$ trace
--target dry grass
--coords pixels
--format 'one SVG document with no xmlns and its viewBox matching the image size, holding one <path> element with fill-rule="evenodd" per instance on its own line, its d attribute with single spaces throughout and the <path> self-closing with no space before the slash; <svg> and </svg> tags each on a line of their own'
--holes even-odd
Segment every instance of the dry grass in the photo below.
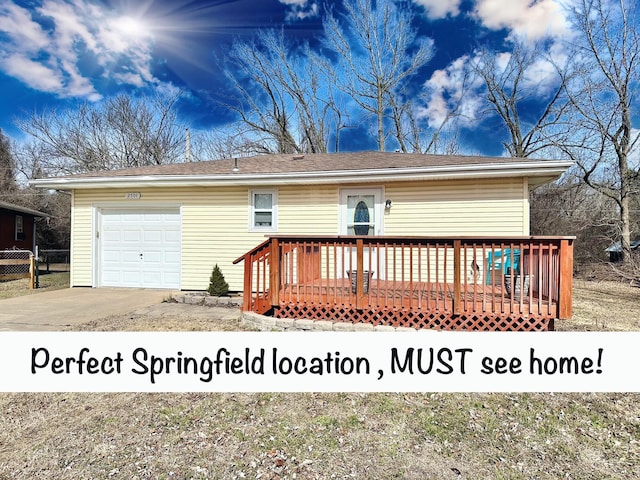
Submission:
<svg viewBox="0 0 640 480">
<path fill-rule="evenodd" d="M 558 330 L 596 331 L 640 331 L 640 288 L 630 286 L 626 283 L 611 281 L 596 281 L 574 280 L 573 303 L 574 307 L 573 318 L 570 322 L 555 322 Z"/>
<path fill-rule="evenodd" d="M 362 394 L 264 394 L 55 394 L 43 395 L 17 394 L 0 396 L 0 407 L 4 413 L 0 431 L 0 479 L 195 478 L 300 478 L 304 479 L 351 478 L 476 479 L 480 478 L 593 479 L 636 479 L 640 454 L 637 395 L 558 395 Z"/>
<path fill-rule="evenodd" d="M 45 291 L 62 289 L 69 287 L 69 272 L 57 272 L 59 273 L 41 274 L 39 278 L 39 289 L 29 289 L 29 279 L 26 278 L 12 281 L 0 282 L 0 300 L 13 297 L 33 294 Z"/>
<path fill-rule="evenodd" d="M 640 395 L 596 394 L 273 394 L 0 394 L 0 479 L 231 479 L 236 478 L 265 479 L 386 478 L 432 479 L 640 479 Z M 640 305 L 640 290 L 618 285 L 576 282 L 575 320 L 561 324 L 565 330 L 639 330 L 634 315 Z M 211 321 L 212 310 L 189 305 L 178 306 L 108 319 L 82 327 L 86 329 L 168 330 L 237 329 L 237 311 L 225 309 L 216 312 L 216 322 Z"/>
</svg>

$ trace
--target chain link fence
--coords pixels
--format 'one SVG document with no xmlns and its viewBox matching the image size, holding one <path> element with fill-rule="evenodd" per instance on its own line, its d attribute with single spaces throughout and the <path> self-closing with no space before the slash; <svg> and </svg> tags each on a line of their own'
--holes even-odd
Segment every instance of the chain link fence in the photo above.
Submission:
<svg viewBox="0 0 640 480">
<path fill-rule="evenodd" d="M 70 249 L 51 249 L 49 250 L 38 250 L 38 259 L 40 271 L 46 271 L 46 273 L 57 272 L 66 272 L 70 271 Z"/>
</svg>

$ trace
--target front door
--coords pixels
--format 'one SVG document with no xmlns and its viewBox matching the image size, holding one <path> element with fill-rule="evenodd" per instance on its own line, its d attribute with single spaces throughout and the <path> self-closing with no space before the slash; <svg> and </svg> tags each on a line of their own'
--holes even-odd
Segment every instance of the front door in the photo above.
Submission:
<svg viewBox="0 0 640 480">
<path fill-rule="evenodd" d="M 340 234 L 352 236 L 372 236 L 383 235 L 382 214 L 383 206 L 382 202 L 383 194 L 382 189 L 347 189 L 341 190 L 340 200 Z M 373 277 L 379 277 L 379 268 L 378 249 L 364 247 L 364 261 L 363 270 L 370 271 Z M 344 258 L 349 270 L 356 270 L 356 248 L 349 248 Z"/>
<path fill-rule="evenodd" d="M 340 206 L 341 210 L 340 235 L 382 235 L 382 189 L 345 189 L 341 191 L 341 199 Z"/>
</svg>

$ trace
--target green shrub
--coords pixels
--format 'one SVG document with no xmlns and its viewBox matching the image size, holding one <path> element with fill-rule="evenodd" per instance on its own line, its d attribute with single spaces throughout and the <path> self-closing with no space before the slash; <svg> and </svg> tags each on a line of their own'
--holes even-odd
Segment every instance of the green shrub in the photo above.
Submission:
<svg viewBox="0 0 640 480">
<path fill-rule="evenodd" d="M 228 294 L 229 290 L 229 285 L 225 280 L 223 275 L 220 269 L 216 263 L 210 278 L 210 283 L 208 289 L 208 293 L 213 296 L 224 296 Z"/>
</svg>

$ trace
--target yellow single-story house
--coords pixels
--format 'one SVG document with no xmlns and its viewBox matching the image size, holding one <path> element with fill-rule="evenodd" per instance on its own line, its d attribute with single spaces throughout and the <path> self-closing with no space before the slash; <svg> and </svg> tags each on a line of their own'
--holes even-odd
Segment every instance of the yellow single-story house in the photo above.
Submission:
<svg viewBox="0 0 640 480">
<path fill-rule="evenodd" d="M 562 175 L 572 165 L 569 161 L 467 156 L 451 156 L 374 152 L 326 154 L 271 155 L 125 169 L 34 180 L 33 184 L 42 188 L 64 190 L 72 192 L 71 233 L 71 286 L 76 287 L 125 287 L 206 290 L 213 265 L 218 264 L 232 291 L 243 290 L 243 266 L 232 262 L 271 235 L 364 235 L 461 236 L 472 235 L 521 236 L 529 234 L 529 190 Z"/>
</svg>

